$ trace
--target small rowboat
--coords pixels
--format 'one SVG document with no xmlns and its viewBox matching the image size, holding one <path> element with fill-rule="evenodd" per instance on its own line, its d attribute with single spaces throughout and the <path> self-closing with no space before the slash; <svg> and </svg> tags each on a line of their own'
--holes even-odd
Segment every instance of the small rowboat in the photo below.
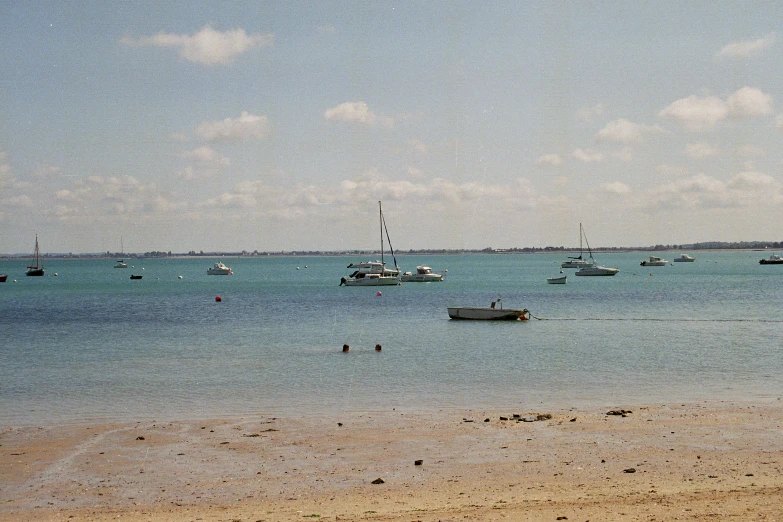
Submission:
<svg viewBox="0 0 783 522">
<path fill-rule="evenodd" d="M 561 276 L 551 277 L 547 278 L 547 283 L 550 284 L 566 284 L 567 280 L 567 276 L 561 271 L 560 272 Z"/>
<path fill-rule="evenodd" d="M 529 319 L 529 311 L 526 309 L 503 309 L 501 299 L 492 302 L 490 307 L 486 308 L 474 307 L 448 307 L 448 314 L 451 319 L 474 320 L 522 320 L 524 321 Z M 496 308 L 496 304 L 502 305 Z"/>
</svg>

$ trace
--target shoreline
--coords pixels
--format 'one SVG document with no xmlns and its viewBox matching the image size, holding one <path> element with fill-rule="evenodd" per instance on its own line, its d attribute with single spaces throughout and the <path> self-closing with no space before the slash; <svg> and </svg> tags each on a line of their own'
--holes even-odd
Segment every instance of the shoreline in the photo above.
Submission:
<svg viewBox="0 0 783 522">
<path fill-rule="evenodd" d="M 703 402 L 627 406 L 625 417 L 600 408 L 526 411 L 477 410 L 409 412 L 379 411 L 293 417 L 242 416 L 205 420 L 102 423 L 0 428 L 0 520 L 250 520 L 500 520 L 636 520 L 723 518 L 756 519 L 783 513 L 783 442 L 780 438 L 783 410 L 778 400 L 758 402 Z"/>
</svg>

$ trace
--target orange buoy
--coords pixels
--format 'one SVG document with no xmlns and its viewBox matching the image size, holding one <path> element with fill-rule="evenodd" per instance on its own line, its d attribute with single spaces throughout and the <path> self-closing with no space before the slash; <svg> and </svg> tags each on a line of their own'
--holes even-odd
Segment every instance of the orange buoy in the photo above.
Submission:
<svg viewBox="0 0 783 522">
<path fill-rule="evenodd" d="M 219 295 L 215 297 L 215 301 L 218 302 L 222 302 L 222 300 L 221 295 L 220 297 Z"/>
</svg>

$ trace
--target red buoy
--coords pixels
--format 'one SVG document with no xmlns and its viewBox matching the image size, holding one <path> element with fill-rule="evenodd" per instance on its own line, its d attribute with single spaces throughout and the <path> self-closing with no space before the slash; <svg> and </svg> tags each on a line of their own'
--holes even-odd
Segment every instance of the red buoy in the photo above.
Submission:
<svg viewBox="0 0 783 522">
<path fill-rule="evenodd" d="M 382 296 L 382 292 L 381 291 L 377 291 L 376 296 Z"/>
<path fill-rule="evenodd" d="M 215 297 L 215 301 L 218 302 L 222 302 L 222 300 L 221 295 L 220 297 L 219 295 Z"/>
</svg>

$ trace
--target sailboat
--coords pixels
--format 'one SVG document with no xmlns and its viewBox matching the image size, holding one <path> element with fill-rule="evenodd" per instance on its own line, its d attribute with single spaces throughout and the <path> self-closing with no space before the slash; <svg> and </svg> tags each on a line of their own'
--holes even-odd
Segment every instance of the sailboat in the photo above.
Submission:
<svg viewBox="0 0 783 522">
<path fill-rule="evenodd" d="M 26 276 L 44 276 L 44 271 L 43 264 L 40 262 L 39 245 L 36 233 L 35 249 L 34 253 L 33 264 L 27 267 Z"/>
<path fill-rule="evenodd" d="M 616 268 L 607 267 L 600 265 L 596 265 L 585 234 L 584 233 L 580 222 L 580 229 L 582 232 L 590 254 L 590 260 L 592 264 L 584 266 L 578 269 L 575 273 L 576 276 L 615 276 L 620 270 Z"/>
<path fill-rule="evenodd" d="M 588 246 L 588 250 L 590 253 L 590 260 L 583 259 L 583 246 L 582 241 L 583 237 L 585 237 L 582 225 L 580 222 L 580 255 L 577 257 L 569 257 L 569 260 L 562 263 L 560 268 L 578 268 L 576 269 L 587 267 L 594 266 L 595 262 L 592 257 L 592 254 L 589 248 L 589 243 Z"/>
<path fill-rule="evenodd" d="M 126 264 L 123 259 L 119 259 L 114 266 L 114 268 L 128 268 L 127 262 Z M 121 254 L 125 255 L 124 254 L 124 246 L 123 241 L 121 235 Z"/>
<path fill-rule="evenodd" d="M 380 233 L 381 245 L 381 261 L 366 261 L 358 263 L 351 263 L 346 268 L 355 270 L 347 277 L 341 277 L 340 286 L 377 286 L 400 285 L 401 281 L 400 271 L 393 250 L 389 237 L 382 211 L 381 203 L 379 200 Z M 392 255 L 394 260 L 394 269 L 387 268 L 384 259 L 384 231 Z"/>
</svg>

